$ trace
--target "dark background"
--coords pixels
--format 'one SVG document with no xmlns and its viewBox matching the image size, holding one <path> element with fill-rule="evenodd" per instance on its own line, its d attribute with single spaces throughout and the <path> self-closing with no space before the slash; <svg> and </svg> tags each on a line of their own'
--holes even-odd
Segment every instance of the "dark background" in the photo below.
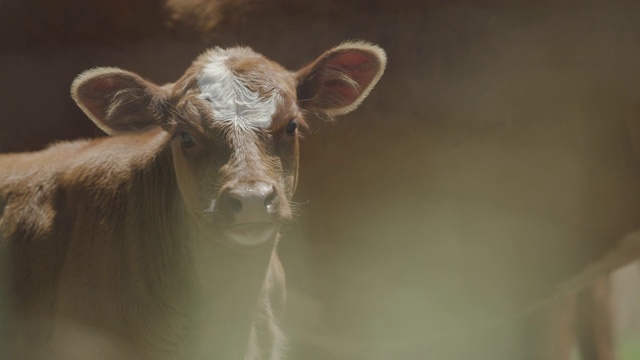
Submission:
<svg viewBox="0 0 640 360">
<path fill-rule="evenodd" d="M 297 224 L 285 232 L 279 250 L 288 276 L 289 302 L 285 330 L 291 341 L 290 359 L 545 359 L 547 307 L 539 305 L 554 294 L 559 285 L 616 246 L 623 235 L 640 227 L 640 175 L 635 151 L 639 117 L 640 4 L 635 1 L 443 1 L 147 0 L 140 1 L 58 0 L 0 0 L 0 152 L 38 150 L 53 141 L 102 135 L 71 101 L 68 90 L 75 75 L 94 66 L 115 66 L 131 70 L 159 84 L 176 80 L 200 52 L 211 46 L 247 45 L 293 70 L 303 66 L 325 50 L 351 38 L 377 43 L 388 52 L 388 68 L 378 85 L 357 111 L 329 124 L 316 120 L 302 145 L 300 184 L 295 201 L 301 203 Z"/>
</svg>

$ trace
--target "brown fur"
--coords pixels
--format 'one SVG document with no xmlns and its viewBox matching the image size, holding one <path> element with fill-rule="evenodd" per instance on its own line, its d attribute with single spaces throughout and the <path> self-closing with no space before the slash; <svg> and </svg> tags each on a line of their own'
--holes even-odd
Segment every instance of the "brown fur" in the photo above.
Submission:
<svg viewBox="0 0 640 360">
<path fill-rule="evenodd" d="M 114 68 L 93 69 L 80 75 L 72 85 L 72 96 L 84 112 L 100 127 L 115 137 L 58 144 L 38 153 L 0 155 L 0 245 L 5 254 L 4 289 L 9 296 L 10 324 L 4 337 L 10 340 L 2 355 L 17 359 L 73 359 L 74 343 L 84 343 L 82 328 L 101 335 L 89 347 L 89 352 L 126 359 L 280 359 L 284 340 L 277 324 L 284 305 L 284 273 L 275 251 L 278 227 L 291 218 L 290 200 L 297 184 L 298 156 L 297 133 L 285 134 L 284 125 L 297 118 L 301 124 L 304 104 L 298 104 L 295 97 L 299 74 L 292 73 L 246 48 L 225 50 L 217 49 L 203 54 L 177 83 L 160 87 L 132 73 Z M 220 52 L 230 55 L 228 66 L 245 87 L 263 97 L 276 95 L 277 105 L 269 129 L 245 129 L 216 119 L 208 103 L 198 96 L 202 91 L 196 79 L 209 56 Z M 258 182 L 268 183 L 274 189 L 273 212 L 268 214 L 277 231 L 262 242 L 251 245 L 238 243 L 229 235 L 238 215 L 230 210 L 227 194 L 239 186 Z M 379 48 L 359 42 L 351 51 L 383 54 Z M 187 132 L 195 139 L 194 146 L 184 147 L 180 139 Z M 365 94 L 375 82 L 369 75 L 361 88 Z M 377 61 L 376 81 L 384 67 L 384 59 Z"/>
</svg>

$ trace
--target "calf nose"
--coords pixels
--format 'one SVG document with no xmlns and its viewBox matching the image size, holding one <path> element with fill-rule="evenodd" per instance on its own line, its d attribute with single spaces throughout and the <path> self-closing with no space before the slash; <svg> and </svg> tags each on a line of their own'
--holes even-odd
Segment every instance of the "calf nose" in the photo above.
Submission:
<svg viewBox="0 0 640 360">
<path fill-rule="evenodd" d="M 263 182 L 254 182 L 252 183 L 239 183 L 227 192 L 227 201 L 229 210 L 233 213 L 237 222 L 270 221 L 270 216 L 275 210 L 276 191 L 274 186 Z"/>
</svg>

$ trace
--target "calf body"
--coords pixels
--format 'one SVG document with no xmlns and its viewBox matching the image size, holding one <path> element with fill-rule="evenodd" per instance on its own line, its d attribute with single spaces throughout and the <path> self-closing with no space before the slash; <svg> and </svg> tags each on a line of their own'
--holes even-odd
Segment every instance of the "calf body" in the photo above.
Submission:
<svg viewBox="0 0 640 360">
<path fill-rule="evenodd" d="M 2 286 L 7 295 L 8 323 L 2 338 L 9 339 L 3 350 L 5 357 L 70 359 L 81 358 L 170 359 L 279 359 L 284 339 L 277 324 L 284 305 L 284 273 L 275 252 L 279 227 L 291 218 L 290 200 L 296 186 L 298 163 L 298 130 L 305 123 L 304 114 L 310 112 L 330 117 L 354 110 L 382 75 L 386 59 L 381 49 L 365 43 L 348 43 L 332 49 L 298 72 L 290 72 L 246 48 L 209 50 L 199 57 L 178 82 L 159 87 L 132 73 L 112 68 L 93 69 L 77 77 L 71 92 L 79 106 L 101 128 L 114 136 L 102 139 L 58 144 L 38 153 L 0 155 L 0 243 L 2 251 Z"/>
</svg>

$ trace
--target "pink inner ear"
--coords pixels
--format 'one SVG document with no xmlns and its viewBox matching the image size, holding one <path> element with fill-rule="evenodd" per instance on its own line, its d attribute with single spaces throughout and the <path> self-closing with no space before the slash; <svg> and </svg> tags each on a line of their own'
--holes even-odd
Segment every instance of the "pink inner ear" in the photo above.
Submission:
<svg viewBox="0 0 640 360">
<path fill-rule="evenodd" d="M 113 76 L 105 76 L 94 80 L 91 84 L 91 91 L 99 93 L 111 93 L 120 89 L 127 86 L 126 80 Z"/>
<path fill-rule="evenodd" d="M 355 89 L 343 81 L 333 79 L 324 84 L 345 98 L 343 106 L 352 103 L 360 96 L 361 90 L 366 88 L 369 85 L 376 73 L 375 59 L 363 51 L 352 50 L 339 53 L 333 56 L 328 63 L 330 67 L 338 69 L 358 84 L 359 88 Z"/>
<path fill-rule="evenodd" d="M 332 80 L 326 82 L 325 86 L 331 89 L 335 92 L 339 94 L 342 98 L 338 106 L 345 106 L 351 103 L 357 99 L 360 92 L 356 89 L 350 86 L 345 84 L 344 81 L 338 80 Z"/>
</svg>

